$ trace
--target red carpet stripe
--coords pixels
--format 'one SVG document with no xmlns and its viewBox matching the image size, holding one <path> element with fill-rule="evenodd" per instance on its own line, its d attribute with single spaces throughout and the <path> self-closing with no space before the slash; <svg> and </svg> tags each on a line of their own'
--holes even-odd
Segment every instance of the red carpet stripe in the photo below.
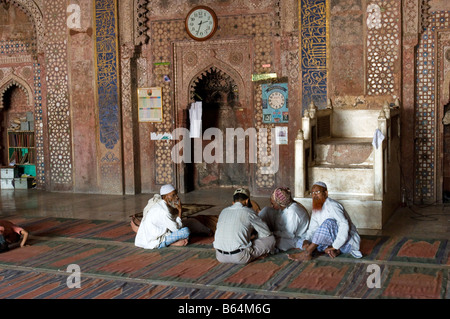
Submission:
<svg viewBox="0 0 450 319">
<path fill-rule="evenodd" d="M 448 240 L 430 240 L 402 237 L 362 236 L 362 249 L 366 255 L 360 261 L 344 254 L 332 260 L 324 255 L 316 257 L 310 262 L 294 262 L 288 259 L 286 253 L 279 253 L 246 265 L 221 264 L 217 262 L 211 240 L 199 241 L 191 240 L 196 244 L 185 247 L 176 247 L 157 250 L 146 250 L 135 247 L 132 243 L 123 243 L 134 236 L 128 223 L 54 218 L 24 218 L 24 224 L 29 226 L 35 232 L 30 240 L 31 246 L 13 249 L 0 255 L 0 298 L 60 298 L 73 299 L 154 298 L 232 298 L 288 296 L 318 296 L 358 298 L 445 298 L 450 295 L 448 291 L 448 266 L 450 246 Z M 381 265 L 383 287 L 375 290 L 367 287 L 367 267 L 371 262 Z M 69 289 L 66 284 L 66 266 L 72 263 L 78 264 L 81 268 L 82 288 Z M 109 279 L 99 279 L 97 275 L 107 275 Z M 165 282 L 159 285 L 150 284 L 154 281 Z M 91 239 L 77 242 L 78 238 Z M 134 282 L 136 278 L 145 282 Z"/>
</svg>

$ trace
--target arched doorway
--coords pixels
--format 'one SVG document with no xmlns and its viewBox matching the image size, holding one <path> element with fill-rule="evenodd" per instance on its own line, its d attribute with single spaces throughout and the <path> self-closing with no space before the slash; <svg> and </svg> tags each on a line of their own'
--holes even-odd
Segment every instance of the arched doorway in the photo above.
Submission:
<svg viewBox="0 0 450 319">
<path fill-rule="evenodd" d="M 232 187 L 249 184 L 249 173 L 248 161 L 241 163 L 236 159 L 238 144 L 233 133 L 227 134 L 227 129 L 244 128 L 249 124 L 244 122 L 242 116 L 239 116 L 242 111 L 239 100 L 239 92 L 236 84 L 232 77 L 216 67 L 211 67 L 194 80 L 191 87 L 191 101 L 202 102 L 202 137 L 200 142 L 192 139 L 191 150 L 195 149 L 195 143 L 201 143 L 202 163 L 196 162 L 194 152 L 192 152 L 191 163 L 187 164 L 186 170 L 187 176 L 187 191 L 210 187 Z M 204 158 L 210 155 L 214 159 L 213 163 Z M 233 160 L 227 158 L 231 151 Z M 209 133 L 213 134 L 209 140 Z"/>
<path fill-rule="evenodd" d="M 47 90 L 44 65 L 46 60 L 44 50 L 45 43 L 44 39 L 45 33 L 42 12 L 34 1 L 13 0 L 0 2 L 0 15 L 2 19 L 0 41 L 4 50 L 0 56 L 0 97 L 1 147 L 0 161 L 4 164 L 9 164 L 11 158 L 10 154 L 11 150 L 8 146 L 8 138 L 14 135 L 23 141 L 30 141 L 25 144 L 21 143 L 20 147 L 16 145 L 16 152 L 27 156 L 21 158 L 25 174 L 35 176 L 38 188 L 45 188 L 47 167 L 44 154 L 48 149 L 47 142 L 44 138 L 44 132 L 47 128 L 46 121 L 46 94 Z M 15 127 L 10 123 L 13 121 L 28 122 L 29 126 Z M 24 150 L 23 145 L 27 146 L 28 152 Z"/>
<path fill-rule="evenodd" d="M 7 87 L 0 95 L 2 108 L 0 108 L 0 131 L 1 135 L 0 152 L 0 161 L 2 166 L 7 166 L 14 165 L 19 168 L 19 173 L 31 176 L 36 176 L 35 162 L 36 158 L 34 139 L 34 124 L 31 128 L 29 124 L 34 122 L 34 108 L 29 101 L 28 92 L 17 84 L 11 83 Z"/>
<path fill-rule="evenodd" d="M 190 129 L 189 109 L 193 102 L 201 100 L 202 104 L 203 133 L 209 129 L 215 128 L 222 133 L 223 144 L 226 140 L 226 127 L 245 130 L 255 127 L 254 104 L 252 92 L 253 88 L 252 76 L 253 56 L 252 42 L 247 39 L 239 40 L 224 40 L 199 42 L 193 41 L 182 41 L 174 43 L 174 100 L 176 123 L 176 128 Z M 239 185 L 248 187 L 252 189 L 254 181 L 254 165 L 230 161 L 216 165 L 207 163 L 202 159 L 196 163 L 185 161 L 176 163 L 176 181 L 177 187 L 182 194 L 198 188 L 235 186 Z M 200 142 L 200 154 L 206 149 L 206 153 L 210 153 L 211 145 L 215 141 L 197 139 L 188 137 L 184 145 L 191 145 L 196 142 Z M 239 146 L 239 150 L 243 151 L 246 146 Z M 243 145 L 241 138 L 238 145 Z M 223 158 L 227 157 L 224 151 Z"/>
</svg>

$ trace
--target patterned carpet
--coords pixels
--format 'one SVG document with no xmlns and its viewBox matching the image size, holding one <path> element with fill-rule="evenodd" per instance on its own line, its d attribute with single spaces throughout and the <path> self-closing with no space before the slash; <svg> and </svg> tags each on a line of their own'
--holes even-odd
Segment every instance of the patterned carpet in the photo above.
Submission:
<svg viewBox="0 0 450 319">
<path fill-rule="evenodd" d="M 332 260 L 327 256 L 321 255 L 308 262 L 296 262 L 289 260 L 286 253 L 279 253 L 246 265 L 220 264 L 215 258 L 215 253 L 212 247 L 213 237 L 193 237 L 187 247 L 173 247 L 157 250 L 145 250 L 133 246 L 134 235 L 128 222 L 58 218 L 28 218 L 9 215 L 8 219 L 22 226 L 30 232 L 29 247 L 15 248 L 0 254 L 0 299 L 7 299 L 138 299 L 142 298 L 167 299 L 220 299 L 355 298 L 368 299 L 403 298 L 450 299 L 449 275 L 450 269 L 449 240 L 435 240 L 400 237 L 362 236 L 361 250 L 365 256 L 358 260 L 346 255 L 342 255 Z M 69 288 L 68 284 L 75 276 L 67 267 L 74 264 L 80 267 L 80 287 Z M 374 273 L 372 264 L 379 270 L 380 288 L 370 287 Z"/>
</svg>

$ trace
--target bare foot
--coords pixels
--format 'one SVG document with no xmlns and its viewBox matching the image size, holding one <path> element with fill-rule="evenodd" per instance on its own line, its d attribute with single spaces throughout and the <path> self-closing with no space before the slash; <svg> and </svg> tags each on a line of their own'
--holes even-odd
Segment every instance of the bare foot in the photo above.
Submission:
<svg viewBox="0 0 450 319">
<path fill-rule="evenodd" d="M 327 248 L 326 250 L 325 248 L 325 252 L 332 258 L 334 258 L 341 254 L 340 249 Z"/>
<path fill-rule="evenodd" d="M 181 247 L 182 246 L 186 246 L 188 243 L 188 239 L 184 239 L 177 241 L 171 244 L 170 246 L 177 246 Z"/>
<path fill-rule="evenodd" d="M 301 251 L 303 252 L 292 254 L 288 254 L 288 258 L 294 261 L 307 261 L 312 259 L 311 253 L 310 255 L 307 251 Z"/>
</svg>

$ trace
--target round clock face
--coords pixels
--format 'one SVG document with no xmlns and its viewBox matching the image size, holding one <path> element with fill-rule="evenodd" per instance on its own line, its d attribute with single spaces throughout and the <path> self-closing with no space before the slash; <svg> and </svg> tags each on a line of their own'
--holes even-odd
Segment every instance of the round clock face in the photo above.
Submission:
<svg viewBox="0 0 450 319">
<path fill-rule="evenodd" d="M 199 6 L 192 9 L 188 14 L 186 18 L 185 23 L 186 30 L 190 37 L 196 40 L 201 41 L 205 40 L 213 36 L 217 28 L 217 18 L 213 10 L 207 7 L 203 6 Z"/>
<path fill-rule="evenodd" d="M 285 98 L 283 94 L 279 92 L 274 92 L 270 94 L 268 98 L 268 105 L 274 109 L 278 109 L 284 106 L 285 102 Z"/>
</svg>

